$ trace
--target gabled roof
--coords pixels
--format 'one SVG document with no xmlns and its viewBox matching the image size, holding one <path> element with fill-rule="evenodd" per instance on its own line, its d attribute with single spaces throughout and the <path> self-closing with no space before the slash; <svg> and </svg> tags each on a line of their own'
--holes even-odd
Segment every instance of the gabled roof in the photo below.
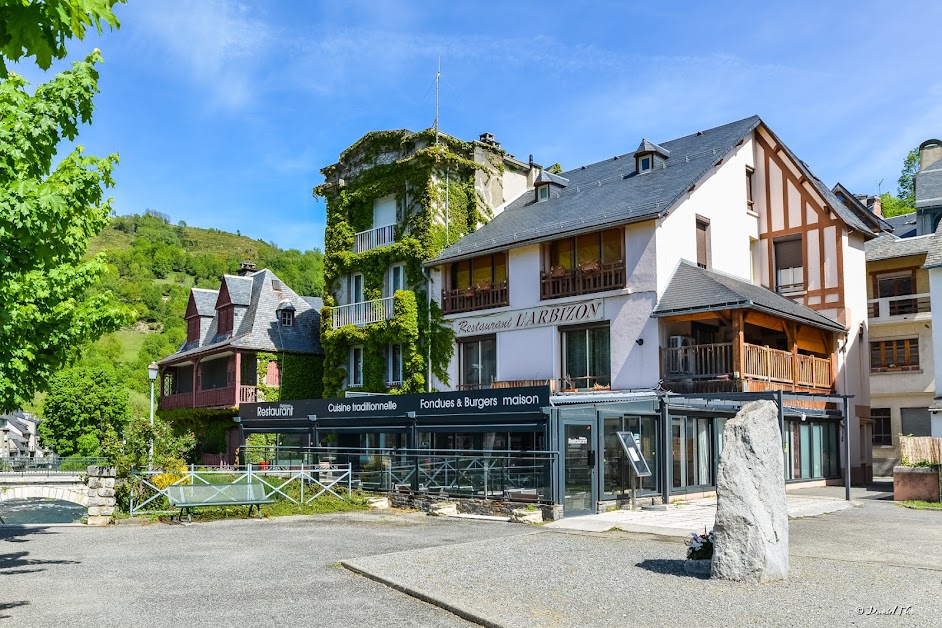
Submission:
<svg viewBox="0 0 942 628">
<path fill-rule="evenodd" d="M 642 139 L 637 150 L 635 151 L 634 156 L 637 156 L 648 153 L 656 153 L 668 159 L 670 155 L 670 151 L 657 144 L 653 143 L 646 139 Z"/>
<path fill-rule="evenodd" d="M 665 167 L 637 175 L 631 153 L 565 172 L 570 185 L 538 204 L 532 194 L 522 194 L 489 222 L 444 250 L 434 259 L 426 263 L 430 266 L 521 245 L 547 241 L 560 237 L 661 217 L 673 207 L 690 188 L 710 173 L 714 166 L 760 125 L 767 129 L 757 115 L 666 142 L 660 148 L 672 154 Z M 874 233 L 794 156 L 781 141 L 775 138 L 827 202 L 849 227 L 872 237 Z"/>
<path fill-rule="evenodd" d="M 941 221 L 935 233 L 930 236 L 930 243 L 925 262 L 923 266 L 924 269 L 932 269 L 942 267 L 942 223 Z"/>
<path fill-rule="evenodd" d="M 892 227 L 893 234 L 901 238 L 907 238 L 915 236 L 917 232 L 917 216 L 916 212 L 912 212 L 883 219 Z"/>
<path fill-rule="evenodd" d="M 243 315 L 235 317 L 233 334 L 218 335 L 218 317 L 214 316 L 198 345 L 184 344 L 179 351 L 158 362 L 162 364 L 176 361 L 182 358 L 226 347 L 264 351 L 281 351 L 323 354 L 320 338 L 320 308 L 324 304 L 320 298 L 299 296 L 279 279 L 272 271 L 265 269 L 240 277 L 225 275 L 222 284 L 228 287 L 231 295 L 234 289 L 239 296 L 231 300 L 238 304 L 245 303 Z M 281 325 L 278 314 L 279 308 L 295 310 L 294 324 L 288 327 Z"/>
<path fill-rule="evenodd" d="M 924 254 L 928 253 L 932 245 L 933 234 L 913 237 L 901 238 L 893 234 L 885 234 L 865 244 L 866 262 Z"/>
<path fill-rule="evenodd" d="M 662 317 L 701 312 L 710 312 L 734 309 L 751 309 L 831 331 L 846 331 L 844 326 L 812 309 L 768 289 L 727 274 L 703 269 L 686 260 L 681 260 L 660 300 L 652 313 L 652 317 Z"/>
<path fill-rule="evenodd" d="M 870 226 L 871 230 L 876 232 L 887 231 L 892 231 L 893 227 L 881 217 L 873 213 L 856 195 L 852 193 L 844 186 L 839 181 L 832 189 L 832 191 L 838 199 L 843 201 L 845 205 L 854 212 L 857 217 Z"/>
<path fill-rule="evenodd" d="M 541 170 L 534 182 L 534 186 L 545 183 L 549 183 L 558 185 L 565 187 L 569 184 L 569 180 L 561 176 L 549 172 L 545 170 Z"/>
<path fill-rule="evenodd" d="M 218 297 L 219 291 L 199 288 L 193 288 L 191 291 L 191 298 L 195 306 L 196 314 L 202 317 L 210 317 L 215 316 L 215 307 Z"/>
</svg>

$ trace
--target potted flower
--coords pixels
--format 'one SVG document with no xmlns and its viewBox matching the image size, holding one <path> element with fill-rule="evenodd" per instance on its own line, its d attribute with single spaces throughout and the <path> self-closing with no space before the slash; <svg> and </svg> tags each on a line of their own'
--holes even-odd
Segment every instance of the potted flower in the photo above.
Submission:
<svg viewBox="0 0 942 628">
<path fill-rule="evenodd" d="M 713 558 L 715 536 L 713 531 L 707 532 L 705 530 L 703 534 L 692 533 L 690 537 L 686 540 L 687 550 L 687 559 L 684 564 L 684 570 L 689 575 L 709 576 L 711 572 L 712 556 Z"/>
</svg>

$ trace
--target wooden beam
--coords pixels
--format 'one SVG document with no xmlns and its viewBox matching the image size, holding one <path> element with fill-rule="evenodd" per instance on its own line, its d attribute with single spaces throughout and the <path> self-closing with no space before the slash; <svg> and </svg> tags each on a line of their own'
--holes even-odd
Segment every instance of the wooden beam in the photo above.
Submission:
<svg viewBox="0 0 942 628">
<path fill-rule="evenodd" d="M 744 311 L 735 309 L 732 313 L 732 328 L 733 332 L 732 349 L 732 356 L 733 378 L 745 378 L 745 372 L 744 328 Z"/>
<path fill-rule="evenodd" d="M 786 323 L 786 329 L 785 329 L 789 344 L 791 348 L 792 357 L 793 385 L 798 387 L 799 383 L 799 370 L 798 347 L 798 325 L 793 322 Z"/>
<path fill-rule="evenodd" d="M 728 319 L 729 313 L 728 311 L 721 312 L 702 312 L 663 317 L 663 320 L 673 322 L 707 320 L 712 320 L 727 321 L 728 325 L 729 317 Z"/>
<path fill-rule="evenodd" d="M 777 331 L 784 331 L 785 320 L 760 312 L 750 311 L 746 315 L 745 322 Z"/>
</svg>

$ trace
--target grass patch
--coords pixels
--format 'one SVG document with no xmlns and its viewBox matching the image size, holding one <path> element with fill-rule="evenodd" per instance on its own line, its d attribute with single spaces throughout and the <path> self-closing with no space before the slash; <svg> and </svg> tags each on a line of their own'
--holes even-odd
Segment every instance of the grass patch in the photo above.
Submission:
<svg viewBox="0 0 942 628">
<path fill-rule="evenodd" d="M 128 329 L 121 329 L 113 333 L 120 344 L 122 349 L 121 360 L 126 363 L 132 362 L 136 359 L 140 349 L 146 339 L 147 334 Z"/>
<path fill-rule="evenodd" d="M 273 504 L 262 506 L 261 515 L 264 518 L 297 515 L 317 515 L 366 510 L 368 506 L 367 499 L 369 495 L 355 492 L 351 500 L 339 499 L 331 495 L 324 495 L 308 503 L 294 503 L 288 500 L 280 500 Z M 192 517 L 193 521 L 212 521 L 231 518 L 246 518 L 249 506 L 214 506 L 194 509 Z"/>
<path fill-rule="evenodd" d="M 906 500 L 908 501 L 896 502 L 901 506 L 912 509 L 921 510 L 942 510 L 942 502 L 931 502 L 916 500 Z"/>
</svg>

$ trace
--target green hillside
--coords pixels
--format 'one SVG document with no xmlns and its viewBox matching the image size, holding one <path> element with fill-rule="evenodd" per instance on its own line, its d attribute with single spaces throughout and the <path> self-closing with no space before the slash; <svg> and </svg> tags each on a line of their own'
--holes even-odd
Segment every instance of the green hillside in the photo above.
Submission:
<svg viewBox="0 0 942 628">
<path fill-rule="evenodd" d="M 149 214 L 115 217 L 108 228 L 91 242 L 88 255 L 104 252 L 108 261 L 108 271 L 97 291 L 109 290 L 119 302 L 134 310 L 136 319 L 134 324 L 81 349 L 81 362 L 108 363 L 114 367 L 129 393 L 135 414 L 146 413 L 149 387 L 146 370 L 148 364 L 177 350 L 185 339 L 186 331 L 184 317 L 190 289 L 195 286 L 218 289 L 221 275 L 236 272 L 242 260 L 254 262 L 258 268 L 270 268 L 288 285 L 300 294 L 318 296 L 323 293 L 323 261 L 321 251 L 282 250 L 272 244 L 219 230 L 188 227 L 183 223 L 172 225 L 167 217 L 154 212 Z"/>
</svg>

